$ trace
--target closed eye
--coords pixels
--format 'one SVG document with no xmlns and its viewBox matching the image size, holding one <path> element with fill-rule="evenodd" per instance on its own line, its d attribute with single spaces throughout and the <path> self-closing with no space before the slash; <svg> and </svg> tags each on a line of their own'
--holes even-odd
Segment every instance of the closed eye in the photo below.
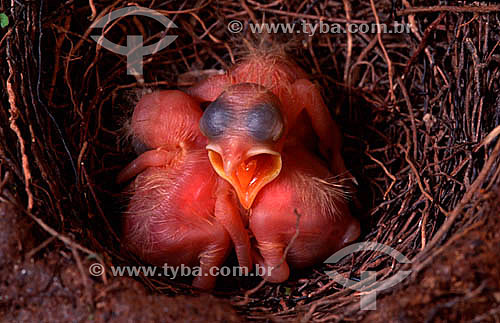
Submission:
<svg viewBox="0 0 500 323">
<path fill-rule="evenodd" d="M 232 118 L 232 113 L 225 105 L 221 100 L 216 100 L 208 105 L 203 114 L 199 124 L 201 132 L 208 138 L 213 139 L 219 138 L 223 134 L 230 124 Z"/>
<path fill-rule="evenodd" d="M 283 119 L 280 111 L 274 106 L 268 103 L 260 103 L 249 110 L 246 116 L 246 127 L 251 136 L 258 141 L 264 142 L 269 141 L 276 141 L 281 137 L 283 130 Z"/>
</svg>

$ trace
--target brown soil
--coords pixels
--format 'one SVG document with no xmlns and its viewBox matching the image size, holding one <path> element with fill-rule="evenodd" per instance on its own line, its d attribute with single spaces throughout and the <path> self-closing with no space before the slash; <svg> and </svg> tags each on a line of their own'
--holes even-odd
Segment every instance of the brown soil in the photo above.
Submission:
<svg viewBox="0 0 500 323">
<path fill-rule="evenodd" d="M 123 277 L 114 278 L 106 284 L 82 275 L 70 252 L 66 250 L 49 251 L 41 250 L 36 260 L 31 259 L 23 260 L 27 252 L 34 251 L 31 225 L 25 216 L 16 214 L 15 210 L 6 203 L 1 203 L 0 208 L 0 276 L 0 322 L 176 322 L 180 321 L 199 322 L 237 322 L 242 321 L 228 301 L 219 299 L 209 294 L 170 297 L 163 295 L 150 295 L 141 283 L 131 278 Z M 82 262 L 85 271 L 94 261 L 89 259 Z"/>
</svg>

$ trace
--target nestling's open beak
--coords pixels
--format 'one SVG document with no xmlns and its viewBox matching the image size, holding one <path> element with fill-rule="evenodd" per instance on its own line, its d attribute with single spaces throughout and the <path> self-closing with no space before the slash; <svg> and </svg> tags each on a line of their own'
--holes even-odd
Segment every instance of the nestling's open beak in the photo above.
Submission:
<svg viewBox="0 0 500 323">
<path fill-rule="evenodd" d="M 231 158 L 232 156 L 225 158 L 215 151 L 207 147 L 209 159 L 214 169 L 220 177 L 226 180 L 234 187 L 241 205 L 246 209 L 250 209 L 256 196 L 263 187 L 277 177 L 281 171 L 282 165 L 281 155 L 277 152 L 267 149 L 255 150 L 247 153 L 245 159 Z"/>
</svg>

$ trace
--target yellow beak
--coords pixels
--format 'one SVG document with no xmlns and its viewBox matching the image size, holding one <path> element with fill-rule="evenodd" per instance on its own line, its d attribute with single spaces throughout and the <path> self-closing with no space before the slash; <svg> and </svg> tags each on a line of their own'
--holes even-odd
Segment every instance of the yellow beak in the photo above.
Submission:
<svg viewBox="0 0 500 323">
<path fill-rule="evenodd" d="M 282 161 L 279 153 L 272 151 L 268 151 L 251 156 L 240 162 L 235 162 L 230 159 L 225 160 L 219 153 L 209 149 L 208 152 L 209 159 L 214 169 L 218 175 L 230 183 L 236 191 L 238 198 L 242 206 L 246 209 L 250 209 L 256 197 L 261 189 L 267 184 L 276 178 L 280 173 L 282 166 Z"/>
</svg>

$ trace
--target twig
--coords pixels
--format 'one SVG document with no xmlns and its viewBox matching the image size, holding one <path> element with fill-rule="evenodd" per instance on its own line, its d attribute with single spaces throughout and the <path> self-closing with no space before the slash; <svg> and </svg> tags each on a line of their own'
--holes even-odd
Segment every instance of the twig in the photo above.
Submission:
<svg viewBox="0 0 500 323">
<path fill-rule="evenodd" d="M 397 15 L 404 15 L 425 13 L 434 12 L 447 11 L 445 12 L 462 13 L 470 12 L 477 13 L 484 13 L 486 14 L 491 12 L 500 11 L 500 5 L 493 5 L 475 6 L 465 5 L 463 6 L 443 6 L 421 7 L 414 7 L 414 8 L 398 10 L 396 11 Z"/>
<path fill-rule="evenodd" d="M 238 306 L 244 306 L 249 304 L 250 300 L 250 298 L 249 297 L 255 293 L 266 284 L 266 280 L 263 279 L 257 286 L 252 289 L 251 289 L 246 292 L 245 292 L 243 300 L 242 300 L 238 302 L 234 302 L 233 305 Z"/>
<path fill-rule="evenodd" d="M 365 151 L 365 154 L 372 160 L 376 163 L 383 169 L 385 173 L 392 181 L 391 183 L 385 192 L 383 198 L 386 199 L 389 192 L 390 192 L 394 185 L 397 181 L 396 177 L 390 173 L 384 164 L 380 161 L 376 159 L 368 152 L 368 147 Z"/>
<path fill-rule="evenodd" d="M 76 247 L 71 246 L 71 250 L 81 277 L 84 287 L 86 300 L 90 305 L 92 302 L 92 291 L 90 287 L 88 275 L 84 269 L 80 256 L 75 248 Z"/>
<path fill-rule="evenodd" d="M 256 24 L 258 23 L 258 21 L 252 9 L 247 5 L 245 0 L 240 0 L 240 3 L 242 7 L 248 14 L 253 23 Z"/>
<path fill-rule="evenodd" d="M 433 203 L 435 203 L 434 199 L 433 198 L 425 189 L 422 183 L 422 181 L 418 171 L 414 164 L 410 159 L 408 150 L 404 148 L 401 144 L 398 144 L 398 145 L 402 151 L 403 150 L 405 154 L 405 159 L 408 164 L 412 170 L 414 175 L 416 178 L 418 186 L 423 195 L 429 200 Z M 436 203 L 436 204 L 440 210 L 444 215 L 448 215 L 448 212 L 442 208 L 439 204 L 440 203 Z"/>
<path fill-rule="evenodd" d="M 73 247 L 77 249 L 90 255 L 94 256 L 102 263 L 103 263 L 102 259 L 97 253 L 90 250 L 73 241 L 69 238 L 62 234 L 58 232 L 48 225 L 42 220 L 34 215 L 28 212 L 26 212 L 31 218 L 47 232 L 61 241 L 71 247 Z"/>
<path fill-rule="evenodd" d="M 94 0 L 89 0 L 89 6 L 91 10 L 91 15 L 90 19 L 92 22 L 95 18 L 97 14 L 97 12 L 94 2 Z"/>
<path fill-rule="evenodd" d="M 52 241 L 56 239 L 56 237 L 55 236 L 51 236 L 42 243 L 28 252 L 29 253 L 26 253 L 25 259 L 30 259 L 39 251 L 49 245 Z"/>
<path fill-rule="evenodd" d="M 279 268 L 285 261 L 288 253 L 295 241 L 298 237 L 300 232 L 299 227 L 301 215 L 295 208 L 294 211 L 294 212 L 296 216 L 296 227 L 295 232 L 290 241 L 286 247 L 283 253 L 283 255 L 280 262 L 276 268 Z"/>
<path fill-rule="evenodd" d="M 496 137 L 500 135 L 500 126 L 498 126 L 490 132 L 473 150 L 473 152 L 477 152 L 480 148 L 491 143 Z"/>
<path fill-rule="evenodd" d="M 273 13 L 275 14 L 288 16 L 296 18 L 309 19 L 329 22 L 336 23 L 355 23 L 362 24 L 360 23 L 365 23 L 368 21 L 362 20 L 351 20 L 340 18 L 334 18 L 323 16 L 317 16 L 309 14 L 305 14 L 293 12 L 274 9 L 264 8 L 257 8 L 257 10 L 267 12 Z"/>
<path fill-rule="evenodd" d="M 392 61 L 391 61 L 383 43 L 382 38 L 382 28 L 380 28 L 380 21 L 375 5 L 374 0 L 370 0 L 370 4 L 375 18 L 376 23 L 378 27 L 377 34 L 378 41 L 381 48 L 384 54 L 385 60 L 387 65 L 389 82 L 389 89 L 391 100 L 394 104 L 396 100 L 394 92 L 393 83 L 393 78 Z"/>
<path fill-rule="evenodd" d="M 414 160 L 417 160 L 418 156 L 418 144 L 416 123 L 415 119 L 415 115 L 412 103 L 407 90 L 403 82 L 402 78 L 398 77 L 397 81 L 402 93 L 408 109 L 410 117 L 412 131 L 413 151 L 413 156 Z"/>
<path fill-rule="evenodd" d="M 352 35 L 349 27 L 350 23 L 347 23 L 347 29 L 346 27 L 347 35 L 347 45 L 346 60 L 344 68 L 344 83 L 345 81 L 350 89 L 351 84 L 347 83 L 348 77 L 348 73 L 350 69 L 351 62 L 352 48 Z M 344 8 L 346 15 L 347 20 L 351 20 L 351 14 L 352 10 L 350 0 L 343 0 Z"/>
<path fill-rule="evenodd" d="M 9 120 L 10 124 L 10 128 L 14 131 L 19 141 L 20 149 L 21 151 L 25 190 L 28 198 L 28 202 L 27 211 L 31 213 L 34 203 L 34 199 L 33 195 L 31 191 L 31 181 L 32 177 L 30 169 L 30 165 L 28 157 L 26 152 L 26 148 L 25 143 L 20 130 L 16 122 L 20 114 L 20 112 L 16 104 L 16 97 L 15 92 L 12 85 L 12 79 L 14 72 L 11 61 L 10 57 L 8 57 L 7 61 L 9 69 L 9 76 L 6 81 L 7 85 L 7 91 L 10 108 L 9 110 L 10 114 Z"/>
<path fill-rule="evenodd" d="M 446 15 L 446 12 L 443 12 L 425 29 L 424 34 L 420 42 L 418 47 L 408 62 L 407 62 L 403 75 L 407 75 L 411 66 L 414 64 L 421 52 L 425 49 L 427 45 L 427 41 L 430 36 L 431 32 L 433 31 Z"/>
</svg>

